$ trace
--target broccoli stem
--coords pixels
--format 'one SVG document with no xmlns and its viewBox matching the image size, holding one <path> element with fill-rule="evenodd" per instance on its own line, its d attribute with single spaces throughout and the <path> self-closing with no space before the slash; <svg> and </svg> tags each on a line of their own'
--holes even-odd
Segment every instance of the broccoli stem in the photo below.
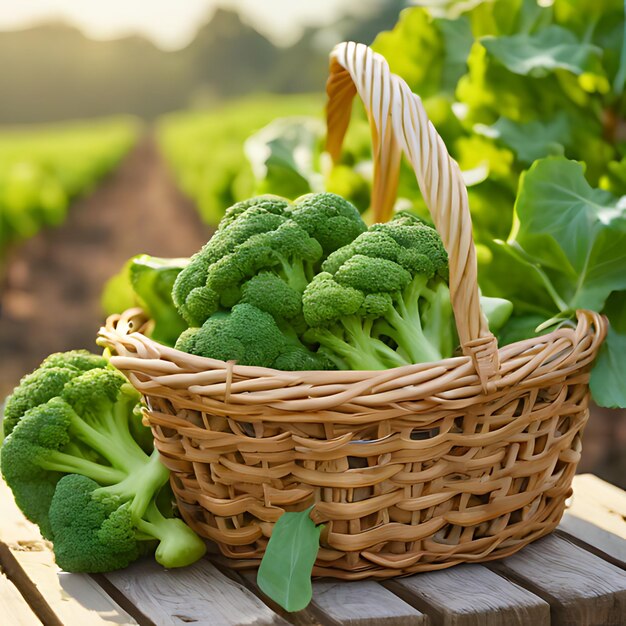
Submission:
<svg viewBox="0 0 626 626">
<path fill-rule="evenodd" d="M 281 264 L 283 277 L 289 286 L 300 293 L 304 292 L 305 289 L 309 282 L 303 263 L 301 262 L 290 263 L 287 259 L 281 258 Z"/>
<path fill-rule="evenodd" d="M 411 363 L 419 363 L 437 361 L 452 353 L 453 348 L 452 325 L 451 327 L 452 312 L 448 289 L 443 282 L 433 290 L 427 286 L 428 280 L 424 275 L 416 275 L 398 298 L 377 326 L 377 331 L 381 334 L 388 336 L 396 342 L 399 352 Z M 420 306 L 420 298 L 422 303 L 427 306 Z"/>
<path fill-rule="evenodd" d="M 318 343 L 326 349 L 327 353 L 339 367 L 357 370 L 378 370 L 408 364 L 398 354 L 383 342 L 371 336 L 368 330 L 372 325 L 371 320 L 364 320 L 349 316 L 342 320 L 348 341 L 342 339 L 328 329 L 318 328 L 309 330 L 307 334 L 310 340 Z M 333 354 L 340 358 L 333 358 Z"/>
<path fill-rule="evenodd" d="M 123 386 L 118 401 L 111 407 L 101 408 L 97 411 L 90 411 L 88 421 L 75 411 L 70 409 L 70 431 L 75 438 L 91 448 L 110 463 L 113 467 L 123 471 L 128 474 L 141 470 L 145 467 L 149 456 L 133 438 L 130 428 L 130 422 L 133 418 L 133 413 L 138 397 L 133 388 L 129 386 L 127 390 Z"/>
<path fill-rule="evenodd" d="M 428 339 L 430 344 L 437 346 L 441 358 L 445 358 L 452 354 L 454 350 L 455 339 L 454 326 L 453 322 L 454 318 L 452 306 L 450 299 L 449 288 L 445 283 L 441 282 L 433 289 L 427 289 L 422 293 L 428 305 L 423 312 L 422 316 L 423 320 L 423 332 Z"/>
<path fill-rule="evenodd" d="M 206 551 L 206 546 L 202 539 L 181 520 L 176 518 L 164 518 L 153 499 L 145 512 L 145 518 L 139 519 L 136 525 L 139 532 L 138 538 L 158 539 L 160 543 L 157 548 L 155 556 L 157 561 L 166 568 L 183 567 L 191 564 L 203 556 Z"/>
<path fill-rule="evenodd" d="M 130 502 L 130 512 L 135 523 L 143 516 L 150 503 L 155 497 L 157 493 L 169 479 L 169 470 L 161 463 L 158 451 L 154 450 L 150 457 L 144 454 L 144 463 L 132 471 L 118 483 L 98 490 L 93 493 L 99 496 L 115 496 Z"/>
<path fill-rule="evenodd" d="M 405 311 L 399 313 L 395 308 L 391 308 L 386 315 L 386 321 L 382 322 L 378 327 L 379 332 L 392 338 L 398 344 L 398 352 L 405 356 L 410 363 L 420 363 L 441 360 L 441 355 L 435 346 L 431 345 L 423 332 L 419 315 L 414 317 Z"/>
<path fill-rule="evenodd" d="M 50 451 L 47 455 L 45 459 L 41 459 L 38 464 L 42 469 L 69 474 L 75 473 L 84 475 L 99 483 L 108 484 L 113 485 L 124 480 L 126 476 L 126 472 L 115 468 L 102 465 L 91 461 L 58 451 Z"/>
<path fill-rule="evenodd" d="M 380 365 L 369 369 L 385 369 L 392 367 L 406 365 L 407 363 L 398 353 L 382 341 L 371 335 L 372 331 L 374 320 L 348 316 L 341 320 L 344 327 L 349 338 L 349 343 L 355 346 L 359 353 L 371 355 Z"/>
</svg>

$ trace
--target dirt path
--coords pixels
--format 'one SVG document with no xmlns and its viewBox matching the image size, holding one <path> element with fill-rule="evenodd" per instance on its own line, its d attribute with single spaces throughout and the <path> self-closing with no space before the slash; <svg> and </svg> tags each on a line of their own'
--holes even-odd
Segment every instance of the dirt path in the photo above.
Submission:
<svg viewBox="0 0 626 626">
<path fill-rule="evenodd" d="M 144 138 L 129 154 L 118 169 L 92 193 L 72 206 L 68 220 L 60 228 L 43 232 L 21 246 L 9 268 L 7 289 L 3 295 L 0 310 L 0 398 L 10 391 L 22 375 L 34 369 L 48 353 L 80 347 L 96 350 L 94 339 L 104 317 L 98 300 L 105 281 L 121 268 L 124 261 L 131 256 L 142 252 L 166 257 L 187 256 L 200 247 L 208 238 L 208 229 L 200 221 L 191 204 L 177 190 L 151 138 Z"/>
</svg>

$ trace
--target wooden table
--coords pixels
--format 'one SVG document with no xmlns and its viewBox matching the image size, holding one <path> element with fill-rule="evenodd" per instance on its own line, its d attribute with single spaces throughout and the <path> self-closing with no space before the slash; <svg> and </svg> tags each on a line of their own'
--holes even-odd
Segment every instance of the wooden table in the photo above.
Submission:
<svg viewBox="0 0 626 626">
<path fill-rule="evenodd" d="M 166 572 L 150 558 L 121 571 L 97 576 L 63 573 L 57 569 L 49 548 L 34 526 L 25 520 L 17 509 L 6 485 L 0 484 L 0 591 L 0 625 L 5 626 L 29 626 L 43 623 L 47 626 L 157 625 L 236 626 L 296 625 L 405 626 L 430 625 L 479 626 L 520 625 L 606 626 L 626 624 L 626 493 L 589 474 L 575 477 L 573 501 L 558 530 L 551 536 L 538 541 L 508 559 L 483 565 L 461 565 L 451 569 L 378 583 L 370 581 L 351 583 L 315 581 L 313 602 L 307 610 L 288 615 L 262 597 L 256 586 L 254 573 L 243 574 L 221 569 L 207 559 L 185 569 Z"/>
</svg>

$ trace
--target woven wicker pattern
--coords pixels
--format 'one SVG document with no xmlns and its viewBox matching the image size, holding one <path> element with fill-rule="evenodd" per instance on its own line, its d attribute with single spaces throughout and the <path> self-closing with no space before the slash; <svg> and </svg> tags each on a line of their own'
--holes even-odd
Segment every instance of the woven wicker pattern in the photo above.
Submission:
<svg viewBox="0 0 626 626">
<path fill-rule="evenodd" d="M 144 335 L 146 320 L 138 309 L 108 319 L 98 342 L 114 351 L 112 361 L 147 398 L 146 415 L 164 462 L 172 471 L 172 483 L 183 517 L 199 534 L 217 541 L 224 555 L 242 567 L 259 564 L 274 523 L 285 510 L 302 510 L 314 503 L 313 518 L 326 524 L 314 573 L 349 579 L 391 576 L 507 556 L 558 525 L 580 453 L 580 434 L 588 416 L 588 371 L 607 330 L 603 317 L 579 310 L 577 325 L 498 349 L 485 324 L 478 303 L 475 260 L 467 198 L 457 167 L 426 117 L 420 102 L 397 77 L 392 76 L 383 58 L 361 45 L 343 44 L 333 51 L 329 84 L 329 150 L 336 155 L 349 120 L 349 106 L 355 92 L 361 94 L 372 120 L 377 178 L 375 194 L 382 207 L 394 195 L 400 149 L 408 155 L 450 256 L 453 299 L 463 356 L 383 371 L 287 372 L 238 365 L 190 355 L 162 346 Z"/>
</svg>

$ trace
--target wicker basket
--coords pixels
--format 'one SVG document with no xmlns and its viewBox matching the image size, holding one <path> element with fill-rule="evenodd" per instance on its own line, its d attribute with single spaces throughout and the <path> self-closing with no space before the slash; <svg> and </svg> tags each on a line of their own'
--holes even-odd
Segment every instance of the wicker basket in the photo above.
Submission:
<svg viewBox="0 0 626 626">
<path fill-rule="evenodd" d="M 428 119 L 419 98 L 389 68 L 385 60 L 365 46 L 347 42 L 333 50 L 328 88 L 328 151 L 337 158 L 349 122 L 352 99 L 357 92 L 365 104 L 373 130 L 375 179 L 372 203 L 378 217 L 386 215 L 394 201 L 401 153 L 407 155 L 450 257 L 450 288 L 463 357 L 381 371 L 285 372 L 195 357 L 161 345 L 142 334 L 146 320 L 138 309 L 109 318 L 98 339 L 115 353 L 112 361 L 147 399 L 146 415 L 164 462 L 172 470 L 172 484 L 183 518 L 199 534 L 217 542 L 230 563 L 245 568 L 259 564 L 275 522 L 285 510 L 298 511 L 313 505 L 313 520 L 327 522 L 313 574 L 349 579 L 381 578 L 507 556 L 556 527 L 562 514 L 581 450 L 580 435 L 588 416 L 588 372 L 606 332 L 606 322 L 594 312 L 578 311 L 578 325 L 498 349 L 479 307 L 475 256 L 467 194 L 458 168 Z"/>
</svg>

